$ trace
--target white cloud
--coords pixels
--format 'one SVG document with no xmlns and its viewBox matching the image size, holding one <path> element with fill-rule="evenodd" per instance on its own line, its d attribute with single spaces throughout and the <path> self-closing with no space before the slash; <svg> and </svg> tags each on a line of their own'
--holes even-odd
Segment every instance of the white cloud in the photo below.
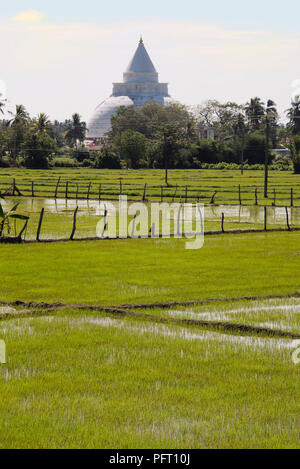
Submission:
<svg viewBox="0 0 300 469">
<path fill-rule="evenodd" d="M 7 46 L 3 48 L 1 63 L 5 73 L 10 101 L 25 104 L 32 113 L 43 111 L 60 120 L 78 110 L 86 119 L 94 107 L 111 93 L 112 82 L 122 80 L 122 74 L 135 50 L 141 31 L 147 48 L 160 75 L 161 81 L 170 82 L 170 94 L 188 104 L 197 104 L 206 99 L 232 100 L 243 102 L 256 95 L 264 99 L 271 98 L 277 102 L 281 111 L 288 108 L 292 91 L 292 81 L 299 77 L 298 61 L 300 45 L 300 35 L 263 31 L 232 30 L 223 28 L 184 22 L 170 22 L 157 20 L 137 21 L 107 25 L 99 25 L 92 23 L 77 23 L 57 24 L 46 21 L 20 22 L 11 21 L 0 21 L 0 41 Z"/>
<path fill-rule="evenodd" d="M 40 22 L 44 17 L 44 15 L 40 12 L 36 10 L 28 10 L 19 13 L 11 19 L 14 20 L 12 21 L 19 22 L 32 23 L 36 22 Z"/>
</svg>

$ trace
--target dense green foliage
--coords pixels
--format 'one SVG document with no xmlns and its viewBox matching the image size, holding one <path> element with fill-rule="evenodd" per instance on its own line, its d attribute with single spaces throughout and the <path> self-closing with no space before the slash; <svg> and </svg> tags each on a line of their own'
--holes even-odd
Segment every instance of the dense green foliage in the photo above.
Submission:
<svg viewBox="0 0 300 469">
<path fill-rule="evenodd" d="M 50 136 L 45 133 L 35 133 L 27 132 L 24 137 L 23 142 L 21 146 L 21 154 L 25 167 L 33 169 L 40 169 L 47 168 L 51 160 L 52 156 L 56 149 L 56 145 L 54 141 Z"/>
<path fill-rule="evenodd" d="M 18 105 L 11 119 L 2 121 L 0 127 L 0 167 L 15 166 L 26 166 L 30 168 L 45 168 L 49 166 L 53 156 L 73 157 L 84 167 L 95 167 L 100 169 L 139 168 L 162 168 L 185 169 L 200 168 L 207 164 L 264 164 L 267 146 L 270 155 L 269 162 L 274 158 L 270 149 L 278 147 L 283 149 L 289 147 L 293 135 L 299 134 L 299 102 L 293 102 L 288 112 L 289 122 L 287 126 L 279 124 L 279 118 L 275 104 L 271 99 L 265 104 L 256 96 L 243 106 L 230 101 L 224 104 L 211 100 L 193 109 L 175 102 L 164 107 L 156 102 L 150 102 L 138 107 L 120 107 L 111 119 L 112 128 L 105 138 L 95 142 L 98 146 L 97 152 L 84 147 L 87 126 L 77 113 L 63 123 L 56 121 L 50 122 L 47 115 L 43 113 L 31 119 L 24 106 Z M 30 142 L 35 153 L 23 155 Z M 0 100 L 2 113 L 6 102 Z M 33 135 L 45 136 L 32 138 Z"/>
</svg>

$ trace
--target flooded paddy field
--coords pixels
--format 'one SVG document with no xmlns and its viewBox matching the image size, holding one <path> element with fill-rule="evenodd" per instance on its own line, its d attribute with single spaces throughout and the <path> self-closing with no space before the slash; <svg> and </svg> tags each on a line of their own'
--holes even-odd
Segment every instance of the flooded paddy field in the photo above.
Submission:
<svg viewBox="0 0 300 469">
<path fill-rule="evenodd" d="M 61 198 L 56 199 L 50 198 L 27 198 L 18 197 L 6 199 L 3 203 L 4 208 L 8 209 L 19 202 L 18 212 L 30 217 L 26 233 L 26 240 L 35 240 L 41 210 L 44 209 L 44 215 L 40 239 L 46 239 L 55 240 L 68 238 L 72 231 L 74 211 L 78 206 L 77 219 L 77 226 L 75 239 L 97 237 L 96 229 L 97 223 L 103 218 L 106 207 L 108 212 L 108 222 L 114 211 L 119 214 L 119 201 L 76 200 Z M 264 229 L 264 207 L 260 206 L 234 205 L 205 205 L 204 212 L 204 232 L 221 232 L 222 213 L 224 217 L 224 223 L 223 227 L 225 231 L 248 230 L 258 230 Z M 285 207 L 271 207 L 267 208 L 267 225 L 269 229 L 287 228 L 287 214 L 290 228 L 300 228 L 300 207 L 289 207 L 286 212 Z M 22 229 L 23 222 L 18 221 L 11 224 L 12 233 L 17 233 Z M 174 215 L 171 215 L 171 232 L 176 221 Z M 149 218 L 148 223 L 150 228 L 151 224 L 150 211 L 152 204 L 148 203 Z M 128 223 L 133 220 L 133 216 L 128 216 Z"/>
<path fill-rule="evenodd" d="M 230 334 L 193 327 L 182 327 L 126 318 L 118 318 L 96 312 L 67 310 L 19 319 L 8 319 L 0 322 L 0 334 L 10 346 L 7 365 L 0 368 L 1 418 L 5 423 L 5 432 L 1 431 L 0 447 L 71 448 L 110 448 L 116 445 L 120 448 L 155 448 L 297 448 L 299 444 L 299 372 L 292 360 L 295 342 L 287 339 Z"/>
<path fill-rule="evenodd" d="M 294 206 L 300 206 L 300 176 L 295 174 L 291 171 L 269 171 L 269 198 L 264 198 L 263 184 L 264 172 L 260 171 L 246 170 L 242 176 L 240 170 L 200 170 L 169 170 L 168 186 L 165 182 L 164 170 L 158 169 L 136 170 L 100 170 L 88 168 L 73 168 L 42 170 L 28 170 L 24 169 L 0 169 L 0 191 L 3 192 L 10 188 L 14 178 L 17 187 L 25 197 L 30 197 L 33 191 L 36 197 L 54 198 L 57 188 L 57 196 L 61 198 L 65 197 L 67 192 L 69 198 L 90 199 L 98 200 L 99 195 L 104 199 L 117 199 L 120 193 L 127 194 L 129 199 L 140 200 L 145 196 L 150 201 L 160 201 L 162 194 L 165 201 L 181 201 L 209 203 L 214 195 L 215 204 L 240 204 L 240 198 L 243 204 L 250 205 L 255 203 L 256 195 L 259 205 L 271 205 L 275 202 L 279 206 L 291 206 L 291 191 L 293 191 L 293 202 Z"/>
</svg>

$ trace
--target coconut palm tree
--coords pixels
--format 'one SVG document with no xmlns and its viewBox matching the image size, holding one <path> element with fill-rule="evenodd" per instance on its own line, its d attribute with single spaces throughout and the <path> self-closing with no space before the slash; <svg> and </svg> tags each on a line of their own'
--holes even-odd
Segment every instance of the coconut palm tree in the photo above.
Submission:
<svg viewBox="0 0 300 469">
<path fill-rule="evenodd" d="M 268 120 L 269 128 L 270 132 L 270 136 L 273 148 L 277 147 L 276 146 L 277 140 L 278 119 L 278 114 L 276 104 L 273 100 L 268 100 L 267 103 L 266 109 L 266 113 Z"/>
<path fill-rule="evenodd" d="M 44 113 L 40 113 L 37 117 L 34 128 L 40 133 L 47 133 L 50 127 L 51 123 L 51 122 L 48 115 Z"/>
<path fill-rule="evenodd" d="M 69 127 L 66 131 L 64 135 L 65 138 L 68 143 L 75 146 L 76 148 L 76 154 L 78 151 L 78 143 L 81 144 L 83 143 L 86 133 L 87 130 L 86 123 L 81 121 L 81 117 L 78 113 L 74 113 L 72 117 L 72 121 L 70 123 Z"/>
<path fill-rule="evenodd" d="M 253 130 L 259 130 L 261 124 L 263 120 L 263 118 L 265 114 L 265 109 L 264 104 L 259 97 L 255 97 L 250 100 L 250 102 L 246 103 L 245 109 L 246 117 L 247 115 L 249 125 L 251 126 Z"/>
<path fill-rule="evenodd" d="M 286 112 L 289 119 L 288 127 L 292 132 L 294 134 L 300 134 L 300 96 L 297 96 L 295 100 L 291 102 L 291 106 Z"/>
<path fill-rule="evenodd" d="M 22 130 L 29 120 L 29 115 L 23 105 L 16 105 L 16 108 L 15 113 L 9 113 L 13 116 L 11 120 L 8 121 L 9 126 L 13 128 L 14 130 L 14 140 L 13 153 L 13 157 L 16 161 L 17 155 L 17 139 L 18 135 Z"/>
</svg>

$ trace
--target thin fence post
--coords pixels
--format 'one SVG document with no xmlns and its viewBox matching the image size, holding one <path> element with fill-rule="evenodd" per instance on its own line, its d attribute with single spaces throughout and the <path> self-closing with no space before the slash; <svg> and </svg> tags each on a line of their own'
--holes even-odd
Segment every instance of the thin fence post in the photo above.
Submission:
<svg viewBox="0 0 300 469">
<path fill-rule="evenodd" d="M 44 215 L 44 208 L 42 208 L 40 215 L 40 216 L 37 232 L 36 240 L 39 241 L 41 228 Z"/>
<path fill-rule="evenodd" d="M 264 231 L 267 231 L 267 208 L 268 207 L 264 206 Z"/>
<path fill-rule="evenodd" d="M 161 185 L 161 202 L 163 202 L 163 188 Z"/>
<path fill-rule="evenodd" d="M 118 195 L 122 196 L 122 181 L 120 178 L 120 194 Z"/>
<path fill-rule="evenodd" d="M 239 192 L 239 204 L 242 205 L 241 194 L 241 187 L 239 184 L 238 194 Z"/>
<path fill-rule="evenodd" d="M 147 200 L 146 199 L 146 196 L 147 184 L 145 184 L 144 189 L 143 197 L 143 201 Z"/>
<path fill-rule="evenodd" d="M 255 205 L 258 205 L 258 192 L 256 187 L 255 192 Z"/>
<path fill-rule="evenodd" d="M 55 191 L 55 193 L 54 197 L 57 198 L 57 194 L 60 181 L 61 177 L 59 177 L 57 183 Z"/>
<path fill-rule="evenodd" d="M 186 186 L 185 191 L 185 203 L 187 203 L 188 199 L 188 186 Z"/>
<path fill-rule="evenodd" d="M 217 194 L 217 192 L 216 190 L 212 196 L 211 201 L 210 199 L 210 204 L 214 204 L 215 202 L 215 198 Z"/>
<path fill-rule="evenodd" d="M 285 209 L 286 213 L 286 217 L 287 227 L 290 232 L 291 228 L 289 222 L 289 218 L 288 209 L 286 205 Z"/>
<path fill-rule="evenodd" d="M 65 198 L 68 199 L 68 184 L 69 184 L 67 180 L 66 185 Z"/>
<path fill-rule="evenodd" d="M 176 184 L 175 192 L 173 196 L 172 202 L 174 202 L 177 192 L 178 185 Z"/>
<path fill-rule="evenodd" d="M 294 204 L 293 189 L 294 188 L 291 188 L 291 206 L 292 208 Z"/>
<path fill-rule="evenodd" d="M 79 186 L 77 182 L 76 185 L 76 201 L 78 198 Z"/>
<path fill-rule="evenodd" d="M 18 239 L 21 240 L 22 238 L 23 233 L 27 230 L 27 227 L 29 219 L 27 219 L 23 227 L 18 236 Z M 25 239 L 25 236 L 24 237 Z"/>
<path fill-rule="evenodd" d="M 32 197 L 36 196 L 34 194 L 34 181 L 32 181 Z"/>
<path fill-rule="evenodd" d="M 276 203 L 276 190 L 274 187 L 273 194 L 273 204 L 275 207 Z"/>
<path fill-rule="evenodd" d="M 87 200 L 89 200 L 91 186 L 91 182 L 90 182 L 88 187 L 87 196 Z"/>
<path fill-rule="evenodd" d="M 223 212 L 222 214 L 222 220 L 221 225 L 222 233 L 226 232 L 225 231 L 224 228 L 224 224 L 225 216 Z"/>
<path fill-rule="evenodd" d="M 73 219 L 73 225 L 71 234 L 70 239 L 71 240 L 75 239 L 74 238 L 74 237 L 76 230 L 76 218 L 78 210 L 78 206 L 77 206 L 74 212 Z"/>
<path fill-rule="evenodd" d="M 16 187 L 16 182 L 14 177 L 13 179 L 13 191 L 12 195 L 14 196 L 15 195 Z"/>
<path fill-rule="evenodd" d="M 101 184 L 99 184 L 99 202 L 101 199 Z"/>
</svg>

